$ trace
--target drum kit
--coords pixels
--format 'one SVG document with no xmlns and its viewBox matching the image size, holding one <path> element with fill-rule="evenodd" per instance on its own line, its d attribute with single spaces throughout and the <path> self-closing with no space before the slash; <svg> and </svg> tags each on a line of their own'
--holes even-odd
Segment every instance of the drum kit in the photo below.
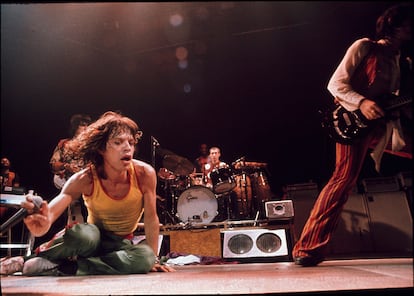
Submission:
<svg viewBox="0 0 414 296">
<path fill-rule="evenodd" d="M 241 158 L 234 162 L 230 166 L 213 169 L 208 176 L 201 173 L 195 173 L 193 164 L 186 158 L 176 155 L 165 155 L 162 162 L 162 166 L 157 173 L 161 187 L 161 193 L 157 199 L 161 224 L 179 224 L 188 223 L 197 225 L 232 220 L 255 219 L 264 218 L 264 203 L 270 199 L 271 192 L 266 173 L 267 163 L 255 162 L 248 162 Z"/>
</svg>

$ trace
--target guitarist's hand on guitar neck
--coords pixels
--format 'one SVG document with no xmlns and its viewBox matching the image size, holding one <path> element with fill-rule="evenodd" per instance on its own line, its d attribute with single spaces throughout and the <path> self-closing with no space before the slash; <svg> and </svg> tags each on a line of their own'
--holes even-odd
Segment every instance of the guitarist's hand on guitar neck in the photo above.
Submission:
<svg viewBox="0 0 414 296">
<path fill-rule="evenodd" d="M 377 105 L 376 102 L 369 99 L 363 99 L 360 105 L 360 110 L 366 119 L 371 120 L 377 119 L 382 117 L 386 115 L 385 114 L 382 108 Z"/>
</svg>

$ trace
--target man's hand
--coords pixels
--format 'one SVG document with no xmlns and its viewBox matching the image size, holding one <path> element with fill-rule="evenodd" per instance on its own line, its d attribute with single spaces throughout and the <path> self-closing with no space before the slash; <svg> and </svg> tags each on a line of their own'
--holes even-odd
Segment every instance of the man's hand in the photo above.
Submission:
<svg viewBox="0 0 414 296">
<path fill-rule="evenodd" d="M 176 270 L 170 266 L 166 264 L 160 265 L 162 264 L 156 263 L 151 270 L 153 272 L 175 272 Z"/>
<path fill-rule="evenodd" d="M 26 201 L 22 202 L 21 206 L 27 210 L 29 214 L 28 216 L 24 218 L 24 222 L 28 229 L 35 237 L 39 237 L 45 235 L 50 228 L 51 224 L 49 217 L 49 209 L 47 201 L 43 201 L 41 206 L 39 210 L 35 211 L 36 208 L 33 202 L 31 195 L 30 194 L 26 196 Z"/>
<path fill-rule="evenodd" d="M 361 104 L 360 107 L 360 109 L 362 113 L 368 120 L 372 120 L 380 118 L 384 116 L 385 115 L 383 110 L 375 103 L 377 102 L 368 99 L 364 99 Z"/>
</svg>

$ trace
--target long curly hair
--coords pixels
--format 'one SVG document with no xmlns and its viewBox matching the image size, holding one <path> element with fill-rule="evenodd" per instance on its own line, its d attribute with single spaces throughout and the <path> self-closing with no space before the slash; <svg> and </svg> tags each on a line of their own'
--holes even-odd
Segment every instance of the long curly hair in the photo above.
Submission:
<svg viewBox="0 0 414 296">
<path fill-rule="evenodd" d="M 412 7 L 411 3 L 403 3 L 392 6 L 385 11 L 381 16 L 379 16 L 376 22 L 376 35 L 377 39 L 379 39 L 393 36 L 396 28 L 403 26 L 406 21 L 412 19 Z"/>
<path fill-rule="evenodd" d="M 75 135 L 80 125 L 89 125 L 92 121 L 92 117 L 86 114 L 75 114 L 71 116 L 70 121 L 69 134 L 70 138 L 73 138 Z"/>
<path fill-rule="evenodd" d="M 89 125 L 83 132 L 73 139 L 69 145 L 72 152 L 80 158 L 84 160 L 85 164 L 93 164 L 99 171 L 103 164 L 103 158 L 99 151 L 105 151 L 107 142 L 111 139 L 125 132 L 129 133 L 134 136 L 136 146 L 143 133 L 139 129 L 137 123 L 128 117 L 124 116 L 119 112 L 108 111 L 101 115 L 99 119 Z M 103 174 L 102 177 L 106 177 Z"/>
</svg>

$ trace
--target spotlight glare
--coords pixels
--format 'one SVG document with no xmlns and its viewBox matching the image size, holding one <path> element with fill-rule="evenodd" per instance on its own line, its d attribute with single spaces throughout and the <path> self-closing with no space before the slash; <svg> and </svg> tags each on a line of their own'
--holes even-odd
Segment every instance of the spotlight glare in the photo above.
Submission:
<svg viewBox="0 0 414 296">
<path fill-rule="evenodd" d="M 186 83 L 186 85 L 185 83 L 183 89 L 185 93 L 190 93 L 191 91 L 191 84 L 190 83 Z"/>
<path fill-rule="evenodd" d="M 178 67 L 181 69 L 186 69 L 188 66 L 188 61 L 186 60 L 180 60 L 178 63 Z"/>
<path fill-rule="evenodd" d="M 171 15 L 170 18 L 170 24 L 175 27 L 176 27 L 180 26 L 183 22 L 183 18 L 180 14 L 176 13 L 178 14 Z"/>
<path fill-rule="evenodd" d="M 188 55 L 188 51 L 185 47 L 181 46 L 177 48 L 176 49 L 175 54 L 177 59 L 179 60 L 183 60 L 187 59 Z"/>
</svg>

